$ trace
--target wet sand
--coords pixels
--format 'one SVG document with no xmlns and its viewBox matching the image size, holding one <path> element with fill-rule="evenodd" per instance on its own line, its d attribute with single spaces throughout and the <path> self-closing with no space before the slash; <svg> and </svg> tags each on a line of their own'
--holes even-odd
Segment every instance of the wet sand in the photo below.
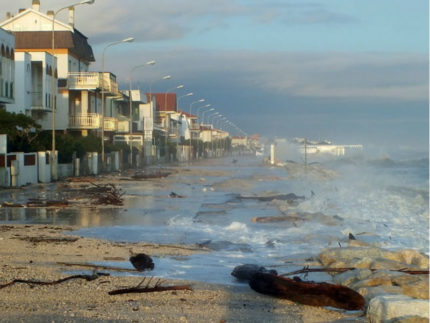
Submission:
<svg viewBox="0 0 430 323">
<path fill-rule="evenodd" d="M 180 285 L 189 284 L 193 291 L 169 291 L 140 294 L 108 295 L 109 290 L 137 286 L 145 276 L 151 277 L 151 272 L 140 273 L 136 276 L 115 276 L 115 271 L 99 269 L 99 272 L 110 273 L 110 276 L 102 276 L 92 281 L 81 279 L 74 279 L 55 285 L 44 286 L 19 283 L 0 289 L 0 307 L 2 311 L 0 322 L 242 322 L 341 322 L 347 319 L 354 321 L 365 321 L 357 315 L 324 308 L 305 306 L 259 294 L 251 290 L 247 285 L 236 287 L 169 280 L 164 282 L 162 286 Z M 125 261 L 129 258 L 131 249 L 134 253 L 142 252 L 158 257 L 175 255 L 179 256 L 199 252 L 209 252 L 192 246 L 162 245 L 147 243 L 118 243 L 75 236 L 73 232 L 77 227 L 46 225 L 1 225 L 0 230 L 0 266 L 1 270 L 0 285 L 16 279 L 51 281 L 79 273 L 88 274 L 93 273 L 89 268 L 68 266 L 61 263 L 90 263 L 100 261 Z"/>
<path fill-rule="evenodd" d="M 351 313 L 326 308 L 306 306 L 256 293 L 246 283 L 242 286 L 215 285 L 192 281 L 188 282 L 173 280 L 163 281 L 163 286 L 181 285 L 189 284 L 192 290 L 183 290 L 109 296 L 108 292 L 117 289 L 137 286 L 144 277 L 151 277 L 151 272 L 133 272 L 131 263 L 128 268 L 133 276 L 118 275 L 118 271 L 99 268 L 97 272 L 110 274 L 107 276 L 101 276 L 94 280 L 74 279 L 58 284 L 45 286 L 19 283 L 0 289 L 0 322 L 267 322 L 322 322 L 367 321 L 358 313 Z M 75 226 L 56 224 L 31 225 L 16 224 L 19 217 L 14 219 L 14 223 L 5 223 L 0 226 L 0 284 L 5 284 L 15 279 L 53 281 L 76 274 L 92 274 L 92 268 L 64 264 L 90 264 L 107 261 L 121 265 L 126 264 L 131 253 L 145 253 L 154 257 L 173 256 L 186 256 L 195 253 L 206 253 L 211 251 L 204 248 L 182 245 L 162 245 L 144 242 L 136 243 L 122 243 L 82 237 L 74 235 L 74 231 L 88 225 L 87 221 L 77 221 Z M 82 185 L 80 183 L 59 182 L 40 186 L 36 185 L 17 189 L 0 191 L 0 199 L 22 203 L 35 196 L 42 188 L 47 198 L 59 198 L 61 191 L 66 187 Z M 169 188 L 171 184 L 178 181 L 204 181 L 204 176 L 231 176 L 231 172 L 185 167 L 174 167 L 172 177 L 151 180 L 149 185 L 155 186 L 159 189 Z M 121 179 L 128 174 L 102 176 L 96 179 L 98 183 L 114 183 L 124 186 L 132 183 Z M 108 212 L 109 206 L 83 206 L 91 213 Z M 70 207 L 75 208 L 85 201 L 78 200 Z M 47 208 L 47 214 L 56 213 L 56 208 Z M 256 178 L 251 178 L 248 183 L 254 182 Z M 211 164 L 204 161 L 203 166 Z M 157 281 L 155 276 L 151 282 Z M 245 187 L 242 182 L 241 189 Z"/>
</svg>

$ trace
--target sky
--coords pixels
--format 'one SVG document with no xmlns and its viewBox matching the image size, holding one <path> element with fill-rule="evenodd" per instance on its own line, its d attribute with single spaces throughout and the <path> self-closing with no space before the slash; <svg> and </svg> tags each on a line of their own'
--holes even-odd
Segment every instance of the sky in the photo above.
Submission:
<svg viewBox="0 0 430 323">
<path fill-rule="evenodd" d="M 131 68 L 154 59 L 157 64 L 137 69 L 132 75 L 133 87 L 148 92 L 151 84 L 153 92 L 165 92 L 183 84 L 183 89 L 177 90 L 178 97 L 193 91 L 194 96 L 180 98 L 179 108 L 188 112 L 191 104 L 198 99 L 205 98 L 203 105 L 209 104 L 248 134 L 258 133 L 266 137 L 306 137 L 312 139 L 326 139 L 341 144 L 365 144 L 381 155 L 394 150 L 428 152 L 429 132 L 429 0 L 194 0 L 96 0 L 94 4 L 77 6 L 75 28 L 87 36 L 96 58 L 91 70 L 101 70 L 102 53 L 107 44 L 133 36 L 136 41 L 109 47 L 105 52 L 105 69 L 115 74 L 121 88 L 128 89 Z M 16 0 L 1 4 L 0 17 L 31 5 L 31 0 Z M 55 10 L 75 2 L 66 0 L 41 0 L 41 11 Z M 196 102 L 191 108 L 194 114 L 199 106 Z M 172 75 L 171 80 L 160 80 L 165 75 Z M 66 17 L 58 16 L 66 22 Z"/>
</svg>

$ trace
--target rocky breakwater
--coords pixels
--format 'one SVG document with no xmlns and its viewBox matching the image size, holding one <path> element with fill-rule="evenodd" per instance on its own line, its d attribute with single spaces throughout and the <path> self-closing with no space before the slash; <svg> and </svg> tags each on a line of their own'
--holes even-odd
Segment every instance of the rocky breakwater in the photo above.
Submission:
<svg viewBox="0 0 430 323">
<path fill-rule="evenodd" d="M 380 322 L 429 322 L 429 257 L 415 250 L 409 250 L 391 251 L 368 245 L 358 240 L 351 240 L 347 247 L 332 248 L 323 250 L 318 257 L 319 262 L 326 268 L 346 268 L 350 269 L 343 272 L 334 274 L 333 279 L 335 283 L 351 288 L 361 294 L 366 299 L 367 317 L 371 323 Z"/>
</svg>

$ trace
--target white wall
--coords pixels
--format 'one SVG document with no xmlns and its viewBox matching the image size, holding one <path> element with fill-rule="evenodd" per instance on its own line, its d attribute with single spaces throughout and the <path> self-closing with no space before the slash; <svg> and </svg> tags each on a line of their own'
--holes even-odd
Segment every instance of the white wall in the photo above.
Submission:
<svg viewBox="0 0 430 323">
<path fill-rule="evenodd" d="M 10 104 L 13 103 L 13 98 L 15 96 L 15 92 L 12 97 L 10 94 L 10 83 L 14 84 L 15 89 L 14 79 L 15 81 L 15 74 L 14 70 L 15 68 L 15 64 L 14 60 L 4 57 L 0 56 L 0 61 L 1 65 L 0 74 L 0 103 L 5 102 Z M 14 50 L 15 44 L 15 37 L 10 33 L 0 28 L 0 48 L 2 44 L 5 49 L 9 47 L 9 50 Z M 9 87 L 8 92 L 6 97 L 5 86 L 7 82 Z"/>
<path fill-rule="evenodd" d="M 17 52 L 15 55 L 15 103 L 7 106 L 7 111 L 17 113 L 24 113 L 28 112 L 31 108 L 31 93 L 32 89 L 31 80 L 31 56 L 29 53 L 21 52 Z"/>
</svg>

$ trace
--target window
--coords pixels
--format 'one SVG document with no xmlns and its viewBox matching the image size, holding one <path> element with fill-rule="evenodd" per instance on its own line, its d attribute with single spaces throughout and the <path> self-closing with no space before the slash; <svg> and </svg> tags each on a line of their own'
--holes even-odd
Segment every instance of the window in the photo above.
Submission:
<svg viewBox="0 0 430 323">
<path fill-rule="evenodd" d="M 9 90 L 8 92 L 9 86 L 9 85 L 7 81 L 5 83 L 5 97 L 8 97 L 9 95 Z"/>
<path fill-rule="evenodd" d="M 14 85 L 12 81 L 10 84 L 10 98 L 14 98 Z"/>
</svg>

